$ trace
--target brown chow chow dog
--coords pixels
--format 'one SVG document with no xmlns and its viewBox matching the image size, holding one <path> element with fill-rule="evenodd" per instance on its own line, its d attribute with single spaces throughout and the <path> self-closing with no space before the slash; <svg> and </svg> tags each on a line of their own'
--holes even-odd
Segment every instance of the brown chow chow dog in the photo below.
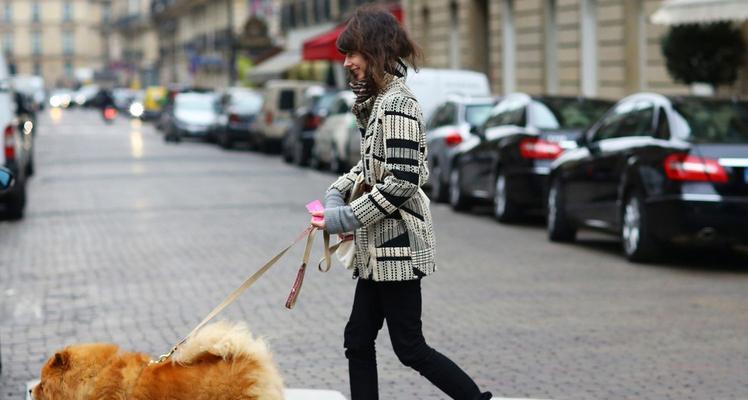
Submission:
<svg viewBox="0 0 748 400">
<path fill-rule="evenodd" d="M 260 339 L 254 339 L 245 325 L 220 322 L 205 327 L 180 347 L 170 360 L 159 364 L 149 365 L 150 357 L 142 353 L 123 352 L 114 344 L 85 344 L 68 346 L 51 357 L 41 369 L 41 382 L 32 390 L 33 400 L 60 400 L 109 399 L 152 400 L 163 399 L 176 400 L 221 399 L 282 400 L 284 396 L 282 379 L 264 342 Z"/>
</svg>

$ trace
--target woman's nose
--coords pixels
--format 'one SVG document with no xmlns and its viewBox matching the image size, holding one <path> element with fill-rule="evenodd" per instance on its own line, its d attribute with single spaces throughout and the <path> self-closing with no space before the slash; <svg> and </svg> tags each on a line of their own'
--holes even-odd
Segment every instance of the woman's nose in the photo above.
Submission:
<svg viewBox="0 0 748 400">
<path fill-rule="evenodd" d="M 351 66 L 352 65 L 348 56 L 346 56 L 343 64 L 344 68 L 345 68 L 349 69 Z"/>
</svg>

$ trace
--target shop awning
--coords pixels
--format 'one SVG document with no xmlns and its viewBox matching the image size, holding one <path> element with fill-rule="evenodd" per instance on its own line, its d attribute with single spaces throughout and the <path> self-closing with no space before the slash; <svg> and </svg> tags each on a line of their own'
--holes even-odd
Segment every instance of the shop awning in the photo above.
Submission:
<svg viewBox="0 0 748 400">
<path fill-rule="evenodd" d="M 337 51 L 336 42 L 339 35 L 345 28 L 346 24 L 341 24 L 333 29 L 318 36 L 305 41 L 303 45 L 303 59 L 311 61 L 316 60 L 343 61 L 345 57 Z M 401 24 L 403 15 L 401 7 L 396 5 L 389 10 Z"/>
<path fill-rule="evenodd" d="M 654 14 L 650 18 L 652 23 L 664 25 L 676 25 L 702 23 L 710 23 L 722 21 L 744 21 L 748 20 L 748 2 L 745 0 L 666 0 Z"/>
<path fill-rule="evenodd" d="M 320 60 L 343 61 L 346 57 L 339 52 L 338 52 L 335 44 L 338 37 L 345 28 L 345 24 L 343 24 L 330 31 L 307 41 L 303 45 L 303 51 L 302 55 L 304 60 Z"/>
<path fill-rule="evenodd" d="M 329 30 L 334 25 L 328 24 L 324 24 L 313 27 L 298 29 L 291 31 L 287 36 L 285 50 L 274 56 L 264 61 L 249 71 L 247 77 L 256 83 L 261 84 L 271 79 L 281 77 L 283 73 L 302 62 L 302 44 L 309 39 L 315 37 L 321 33 Z"/>
</svg>

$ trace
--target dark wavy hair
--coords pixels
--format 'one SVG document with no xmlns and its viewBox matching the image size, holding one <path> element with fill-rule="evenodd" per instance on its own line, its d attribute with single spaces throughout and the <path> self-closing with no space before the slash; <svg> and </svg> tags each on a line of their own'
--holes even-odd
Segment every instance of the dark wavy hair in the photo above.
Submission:
<svg viewBox="0 0 748 400">
<path fill-rule="evenodd" d="M 367 62 L 366 77 L 368 88 L 372 93 L 377 93 L 387 84 L 385 73 L 401 76 L 405 75 L 407 69 L 404 61 L 417 71 L 419 62 L 422 57 L 421 49 L 409 36 L 403 27 L 389 11 L 381 6 L 368 4 L 358 7 L 348 21 L 346 27 L 337 39 L 336 44 L 338 51 L 344 54 L 351 52 L 359 52 Z"/>
</svg>

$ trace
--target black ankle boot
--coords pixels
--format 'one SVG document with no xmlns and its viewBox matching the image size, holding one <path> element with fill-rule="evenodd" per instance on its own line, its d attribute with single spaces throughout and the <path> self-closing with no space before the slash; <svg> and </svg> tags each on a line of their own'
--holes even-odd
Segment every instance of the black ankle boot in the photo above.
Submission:
<svg viewBox="0 0 748 400">
<path fill-rule="evenodd" d="M 491 392 L 484 392 L 477 398 L 474 400 L 491 400 L 493 396 L 492 396 Z"/>
</svg>

